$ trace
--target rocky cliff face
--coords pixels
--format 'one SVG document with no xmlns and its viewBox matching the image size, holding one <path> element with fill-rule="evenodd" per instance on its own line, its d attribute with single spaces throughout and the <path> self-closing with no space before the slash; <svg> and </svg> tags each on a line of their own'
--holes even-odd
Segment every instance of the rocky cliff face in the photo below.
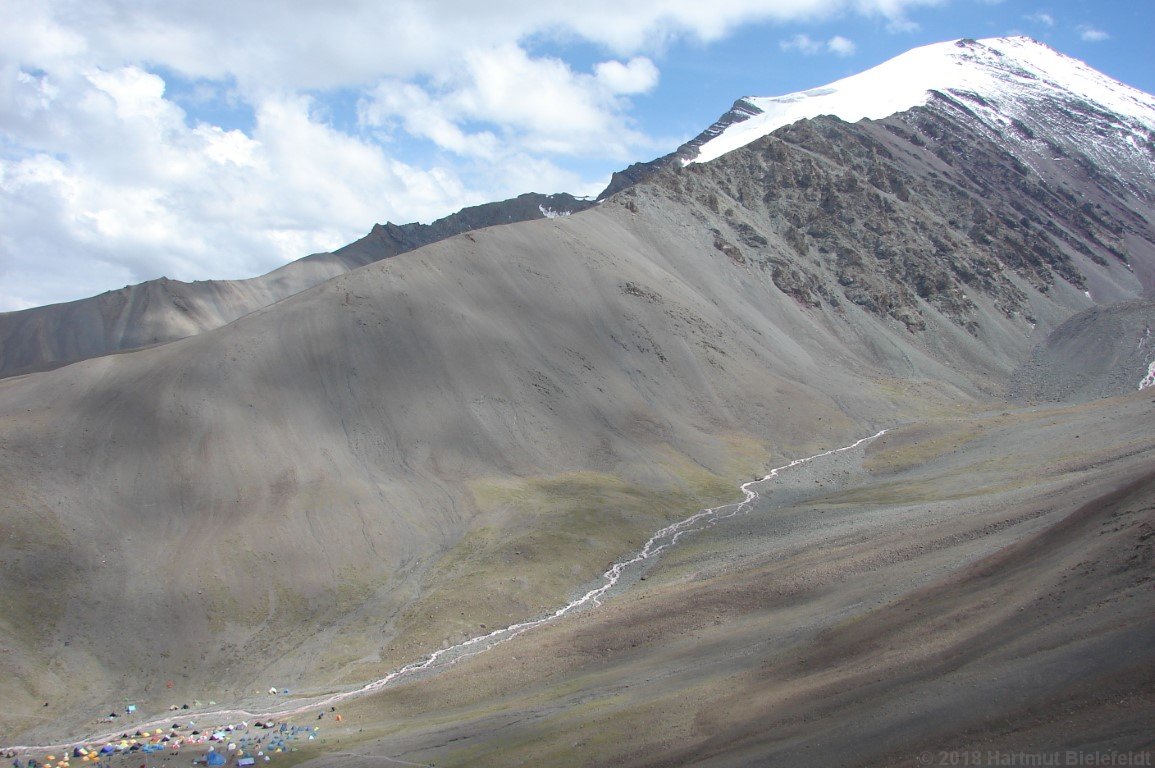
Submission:
<svg viewBox="0 0 1155 768">
<path fill-rule="evenodd" d="M 760 109 L 747 99 L 738 99 L 726 113 L 695 137 L 671 153 L 651 161 L 632 164 L 625 169 L 614 173 L 608 186 L 599 196 L 599 200 L 605 199 L 645 179 L 659 171 L 680 165 L 695 158 L 703 145 L 722 134 L 728 128 L 761 113 Z"/>
<path fill-rule="evenodd" d="M 803 306 L 836 311 L 850 303 L 901 323 L 910 334 L 926 330 L 928 314 L 938 314 L 973 336 L 989 310 L 1028 333 L 1043 317 L 1051 326 L 1065 311 L 1142 294 L 1155 254 L 1151 201 L 1116 186 L 1098 184 L 1095 172 L 1078 161 L 1042 176 L 968 124 L 949 100 L 884 120 L 849 125 L 830 117 L 794 124 L 714 162 L 661 172 L 642 187 L 622 194 L 700 202 L 719 222 L 711 228 L 714 246 L 736 263 L 767 273 L 777 288 Z"/>
</svg>

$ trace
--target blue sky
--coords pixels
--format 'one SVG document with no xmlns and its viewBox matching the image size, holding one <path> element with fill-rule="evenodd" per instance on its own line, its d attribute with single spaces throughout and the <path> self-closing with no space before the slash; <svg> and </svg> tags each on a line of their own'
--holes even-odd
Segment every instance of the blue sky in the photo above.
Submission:
<svg viewBox="0 0 1155 768">
<path fill-rule="evenodd" d="M 73 299 L 161 276 L 184 280 L 250 277 L 312 252 L 333 249 L 364 234 L 376 222 L 430 221 L 464 206 L 532 191 L 596 194 L 616 169 L 669 152 L 711 123 L 739 97 L 776 95 L 811 88 L 866 69 L 918 45 L 957 38 L 1028 34 L 1140 90 L 1155 91 L 1149 32 L 1155 28 L 1155 3 L 1129 0 L 740 0 L 588 1 L 454 0 L 283 0 L 147 2 L 140 0 L 0 0 L 0 312 Z"/>
</svg>

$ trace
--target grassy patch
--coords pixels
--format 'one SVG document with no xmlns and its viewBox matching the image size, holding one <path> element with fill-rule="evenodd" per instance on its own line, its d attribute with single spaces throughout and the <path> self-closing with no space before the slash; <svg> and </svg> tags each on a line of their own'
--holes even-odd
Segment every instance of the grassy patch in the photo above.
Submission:
<svg viewBox="0 0 1155 768">
<path fill-rule="evenodd" d="M 398 643 L 412 649 L 430 649 L 457 642 L 560 607 L 582 586 L 594 582 L 613 562 L 640 548 L 653 532 L 708 505 L 736 495 L 734 481 L 721 478 L 684 459 L 664 455 L 663 469 L 677 481 L 661 488 L 638 486 L 612 474 L 586 471 L 526 479 L 494 478 L 474 482 L 472 489 L 480 514 L 474 527 L 432 566 L 422 597 L 400 618 Z"/>
<path fill-rule="evenodd" d="M 983 424 L 972 421 L 948 421 L 923 423 L 901 428 L 889 433 L 868 448 L 863 465 L 868 472 L 895 473 L 915 468 L 962 448 L 982 436 L 985 431 Z"/>
<path fill-rule="evenodd" d="M 942 381 L 899 378 L 881 378 L 870 380 L 869 386 L 877 393 L 891 402 L 905 417 L 920 420 L 931 420 L 972 415 L 976 407 L 983 407 L 960 395 L 959 391 L 944 389 Z"/>
<path fill-rule="evenodd" d="M 204 579 L 202 583 L 202 588 L 209 628 L 214 634 L 222 632 L 226 629 L 231 621 L 237 621 L 243 623 L 245 614 L 229 586 L 218 576 L 211 576 Z"/>
<path fill-rule="evenodd" d="M 16 506 L 5 509 L 0 517 L 0 620 L 6 630 L 30 647 L 38 646 L 42 637 L 53 629 L 62 614 L 66 601 L 76 577 L 72 560 L 72 545 L 55 513 L 46 506 L 40 505 L 39 515 L 27 508 Z"/>
</svg>

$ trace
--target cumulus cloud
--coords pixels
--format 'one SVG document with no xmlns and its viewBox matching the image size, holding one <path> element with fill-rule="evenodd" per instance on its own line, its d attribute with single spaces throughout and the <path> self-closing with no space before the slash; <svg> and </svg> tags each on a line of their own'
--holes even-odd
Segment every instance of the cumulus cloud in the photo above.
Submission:
<svg viewBox="0 0 1155 768">
<path fill-rule="evenodd" d="M 456 73 L 429 88 L 393 80 L 380 83 L 359 105 L 358 115 L 364 125 L 379 128 L 402 126 L 409 134 L 423 137 L 452 152 L 494 159 L 505 153 L 525 151 L 557 155 L 597 152 L 617 160 L 629 159 L 632 150 L 650 144 L 648 139 L 630 127 L 622 97 L 648 91 L 658 83 L 658 69 L 648 58 L 636 57 L 625 63 L 614 60 L 597 63 L 592 73 L 579 73 L 557 58 L 531 57 L 521 48 L 513 44 L 468 52 Z M 465 126 L 477 126 L 472 132 Z"/>
<path fill-rule="evenodd" d="M 199 123 L 190 126 L 182 110 L 164 97 L 162 79 L 131 66 L 117 71 L 94 71 L 70 84 L 74 110 L 27 115 L 25 130 L 41 129 L 44 149 L 0 161 L 0 228 L 4 233 L 0 263 L 10 308 L 49 302 L 68 279 L 92 292 L 165 274 L 181 278 L 249 276 L 306 254 L 339 246 L 377 220 L 383 199 L 405 220 L 428 219 L 469 195 L 455 172 L 446 168 L 414 168 L 389 157 L 380 146 L 340 132 L 314 119 L 307 96 L 266 97 L 256 105 L 256 121 L 250 133 Z M 25 87 L 44 92 L 42 82 L 31 78 Z"/>
<path fill-rule="evenodd" d="M 467 205 L 528 191 L 592 191 L 603 181 L 574 170 L 578 157 L 632 162 L 658 146 L 631 121 L 631 104 L 658 86 L 662 51 L 673 40 L 717 41 L 750 22 L 805 22 L 856 13 L 902 24 L 905 11 L 937 0 L 662 0 L 522 3 L 518 0 L 345 0 L 337 6 L 294 0 L 202 0 L 196 3 L 140 3 L 133 0 L 40 0 L 6 5 L 0 42 L 0 310 L 82 296 L 163 274 L 182 279 L 250 276 L 312 251 L 332 249 L 360 235 L 376 221 L 428 220 Z M 579 68 L 544 52 L 574 43 L 600 51 L 600 61 Z M 836 56 L 854 53 L 853 42 L 839 36 L 813 45 Z M 351 115 L 336 114 L 327 101 L 334 93 L 356 107 Z M 400 149 L 417 143 L 433 148 L 411 156 Z"/>
<path fill-rule="evenodd" d="M 412 136 L 427 139 L 439 146 L 460 155 L 494 158 L 498 155 L 499 145 L 497 137 L 489 131 L 467 131 L 459 125 L 465 115 L 457 114 L 447 105 L 418 85 L 390 79 L 380 83 L 358 103 L 358 120 L 364 126 L 383 129 L 389 134 L 401 129 Z"/>
<path fill-rule="evenodd" d="M 940 0 L 720 0 L 708 4 L 693 0 L 592 0 L 580 4 L 551 0 L 529 4 L 516 0 L 492 0 L 484 5 L 464 0 L 346 0 L 336 7 L 306 2 L 203 0 L 197 3 L 139 3 L 132 0 L 93 0 L 82 5 L 59 0 L 22 4 L 0 35 L 0 43 L 12 58 L 59 64 L 83 59 L 107 68 L 145 61 L 160 63 L 187 77 L 213 79 L 235 77 L 245 91 L 270 89 L 320 89 L 368 84 L 387 76 L 406 79 L 450 69 L 464 49 L 488 49 L 538 36 L 584 40 L 611 50 L 620 58 L 655 49 L 673 37 L 690 37 L 706 42 L 719 40 L 742 23 L 764 21 L 808 21 L 850 12 L 898 20 L 908 8 L 936 4 Z"/>
<path fill-rule="evenodd" d="M 624 64 L 614 60 L 598 63 L 595 68 L 596 80 L 612 93 L 623 94 L 634 94 L 648 92 L 658 84 L 659 70 L 649 58 L 639 56 L 633 58 Z"/>
<path fill-rule="evenodd" d="M 1055 18 L 1049 13 L 1040 11 L 1033 14 L 1024 16 L 1025 19 L 1042 25 L 1048 27 L 1053 27 L 1055 24 Z"/>
<path fill-rule="evenodd" d="M 492 49 L 471 51 L 466 54 L 462 81 L 444 97 L 445 104 L 471 119 L 506 125 L 519 144 L 536 151 L 560 153 L 584 152 L 600 145 L 614 155 L 620 155 L 628 146 L 640 143 L 643 137 L 630 131 L 622 119 L 618 95 L 648 89 L 657 82 L 656 68 L 646 59 L 636 59 L 627 66 L 614 61 L 600 64 L 595 75 L 576 74 L 563 60 L 545 57 L 532 58 L 517 45 L 509 44 Z"/>
<path fill-rule="evenodd" d="M 898 15 L 888 19 L 887 24 L 887 31 L 896 34 L 911 34 L 917 32 L 921 29 L 920 25 L 907 17 L 902 15 Z"/>
</svg>

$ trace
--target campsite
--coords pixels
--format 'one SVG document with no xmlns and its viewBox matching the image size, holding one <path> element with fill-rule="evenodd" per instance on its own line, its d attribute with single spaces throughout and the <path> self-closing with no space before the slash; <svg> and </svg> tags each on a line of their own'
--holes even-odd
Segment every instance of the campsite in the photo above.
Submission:
<svg viewBox="0 0 1155 768">
<path fill-rule="evenodd" d="M 290 717 L 220 722 L 209 713 L 184 720 L 175 720 L 168 725 L 129 729 L 111 738 L 84 739 L 71 745 L 45 748 L 10 748 L 3 754 L 13 768 L 154 768 L 165 766 L 197 766 L 249 768 L 275 762 L 287 766 L 331 740 L 322 736 L 322 721 L 335 725 L 342 725 L 343 717 L 335 707 L 325 707 Z M 124 719 L 136 714 L 136 706 L 130 705 L 122 712 L 113 712 L 97 721 L 101 724 Z"/>
</svg>

